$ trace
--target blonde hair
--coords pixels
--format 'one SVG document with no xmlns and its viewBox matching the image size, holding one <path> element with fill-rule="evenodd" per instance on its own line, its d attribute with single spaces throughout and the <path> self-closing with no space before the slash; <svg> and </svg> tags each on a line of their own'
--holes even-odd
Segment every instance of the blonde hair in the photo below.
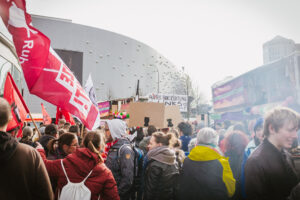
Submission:
<svg viewBox="0 0 300 200">
<path fill-rule="evenodd" d="M 281 128 L 283 127 L 286 122 L 292 123 L 294 127 L 295 128 L 299 129 L 300 121 L 300 115 L 296 112 L 286 107 L 277 107 L 267 113 L 265 117 L 264 127 L 263 132 L 264 136 L 267 137 L 270 135 L 269 128 L 270 125 L 273 125 L 272 126 L 276 132 Z"/>
</svg>

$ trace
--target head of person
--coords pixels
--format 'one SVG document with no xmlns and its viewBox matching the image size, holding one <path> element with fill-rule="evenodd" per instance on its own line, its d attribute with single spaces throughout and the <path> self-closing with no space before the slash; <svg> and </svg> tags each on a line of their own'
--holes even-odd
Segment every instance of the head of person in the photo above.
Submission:
<svg viewBox="0 0 300 200">
<path fill-rule="evenodd" d="M 125 122 L 119 119 L 114 119 L 106 121 L 105 126 L 105 132 L 106 142 L 111 142 L 121 138 L 125 136 L 126 135 L 126 131 L 127 127 Z"/>
<path fill-rule="evenodd" d="M 71 127 L 70 125 L 69 132 L 76 134 L 78 137 L 80 133 L 79 131 L 79 127 L 76 125 L 72 125 Z"/>
<path fill-rule="evenodd" d="M 46 135 L 50 135 L 54 137 L 57 137 L 58 133 L 57 126 L 53 124 L 48 124 L 50 125 L 47 125 L 45 129 L 45 133 Z"/>
<path fill-rule="evenodd" d="M 217 147 L 219 139 L 219 135 L 218 134 L 214 129 L 207 127 L 205 127 L 200 130 L 197 135 L 197 145 L 208 145 L 213 147 Z"/>
<path fill-rule="evenodd" d="M 5 99 L 0 97 L 0 131 L 1 131 L 5 132 L 7 127 L 7 125 L 8 123 L 11 118 L 11 108 L 9 104 Z"/>
<path fill-rule="evenodd" d="M 242 123 L 238 123 L 234 125 L 233 131 L 239 131 L 245 133 L 246 133 L 246 131 L 245 127 Z"/>
<path fill-rule="evenodd" d="M 104 140 L 100 132 L 98 131 L 89 131 L 85 136 L 83 140 L 83 145 L 86 149 L 87 148 L 94 153 L 98 154 L 99 162 L 103 162 L 103 158 L 101 157 L 101 153 L 104 147 Z"/>
<path fill-rule="evenodd" d="M 176 129 L 172 129 L 168 132 L 171 133 L 176 137 L 174 138 L 179 138 L 180 136 L 179 137 L 179 133 Z"/>
<path fill-rule="evenodd" d="M 66 120 L 64 119 L 60 119 L 58 123 L 58 129 L 62 129 L 63 128 L 65 123 L 66 123 Z"/>
<path fill-rule="evenodd" d="M 144 136 L 143 128 L 141 127 L 139 127 L 135 130 L 137 131 L 136 142 L 141 142 L 139 141 L 143 140 Z"/>
<path fill-rule="evenodd" d="M 291 148 L 294 141 L 297 137 L 297 132 L 299 129 L 299 124 L 300 118 L 298 113 L 288 108 L 284 107 L 277 107 L 266 114 L 265 119 L 263 131 L 264 137 L 268 139 L 274 146 L 281 150 L 281 149 L 286 148 Z"/>
<path fill-rule="evenodd" d="M 31 140 L 33 136 L 33 129 L 30 127 L 27 126 L 23 128 L 22 133 L 23 137 L 22 135 L 22 139 L 27 140 Z"/>
<path fill-rule="evenodd" d="M 157 147 L 164 146 L 168 146 L 168 147 L 172 145 L 172 143 L 173 135 L 170 133 L 164 134 L 166 133 L 160 132 L 156 132 L 152 134 L 148 147 L 149 150 L 151 150 Z"/>
<path fill-rule="evenodd" d="M 225 153 L 226 152 L 230 153 L 229 152 L 233 153 L 237 155 L 241 155 L 243 154 L 246 147 L 249 141 L 247 135 L 244 133 L 240 131 L 234 131 L 224 138 L 225 149 Z"/>
<path fill-rule="evenodd" d="M 69 129 L 71 126 L 72 125 L 68 122 L 66 122 L 63 127 L 64 130 L 69 130 Z"/>
<path fill-rule="evenodd" d="M 255 137 L 254 139 L 256 140 L 255 143 L 259 143 L 255 145 L 259 145 L 258 144 L 262 143 L 264 137 L 263 136 L 263 122 L 264 122 L 263 118 L 259 118 L 256 122 L 253 129 L 254 131 L 254 137 Z"/>
<path fill-rule="evenodd" d="M 156 127 L 152 125 L 149 125 L 147 131 L 147 136 L 152 136 L 153 133 L 157 131 Z"/>
<path fill-rule="evenodd" d="M 180 132 L 181 135 L 188 136 L 192 135 L 192 126 L 187 122 L 182 122 L 178 124 L 178 128 Z"/>
<path fill-rule="evenodd" d="M 72 153 L 75 152 L 78 146 L 78 141 L 76 136 L 72 133 L 65 133 L 61 135 L 60 135 L 58 139 L 54 139 L 48 142 L 48 148 L 50 152 L 54 152 L 54 145 L 57 141 L 58 145 L 58 147 L 67 155 Z"/>
</svg>

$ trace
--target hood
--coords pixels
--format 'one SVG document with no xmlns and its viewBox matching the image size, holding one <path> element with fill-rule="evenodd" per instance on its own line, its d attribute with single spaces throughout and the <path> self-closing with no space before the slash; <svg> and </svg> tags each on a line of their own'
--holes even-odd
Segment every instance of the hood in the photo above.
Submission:
<svg viewBox="0 0 300 200">
<path fill-rule="evenodd" d="M 222 156 L 217 152 L 219 151 L 210 147 L 204 146 L 195 146 L 197 147 L 193 148 L 188 157 L 192 160 L 195 161 L 207 161 L 216 160 L 222 158 L 226 158 Z"/>
<path fill-rule="evenodd" d="M 15 152 L 17 145 L 18 144 L 16 139 L 11 136 L 11 134 L 4 132 L 0 131 L 0 163 L 3 163 L 7 161 L 12 157 Z"/>
<path fill-rule="evenodd" d="M 92 170 L 99 162 L 100 161 L 98 155 L 95 153 L 94 153 L 87 148 L 78 148 L 75 153 L 71 154 L 69 154 L 66 158 L 66 159 L 72 166 L 72 170 L 73 168 L 74 172 L 84 176 Z"/>
<path fill-rule="evenodd" d="M 150 150 L 147 155 L 148 156 L 148 160 L 150 160 L 152 159 L 168 165 L 172 165 L 176 163 L 175 162 L 176 156 L 174 151 L 172 150 L 167 146 L 158 146 L 160 147 L 156 147 Z"/>
<path fill-rule="evenodd" d="M 130 142 L 128 138 L 122 138 L 120 139 L 111 147 L 115 148 L 119 148 L 123 145 L 126 144 L 130 144 Z"/>
<path fill-rule="evenodd" d="M 124 137 L 126 134 L 126 129 L 127 127 L 125 122 L 119 119 L 112 119 L 114 120 L 110 120 L 106 121 L 107 124 L 109 128 L 111 135 L 113 139 L 114 140 Z"/>
</svg>

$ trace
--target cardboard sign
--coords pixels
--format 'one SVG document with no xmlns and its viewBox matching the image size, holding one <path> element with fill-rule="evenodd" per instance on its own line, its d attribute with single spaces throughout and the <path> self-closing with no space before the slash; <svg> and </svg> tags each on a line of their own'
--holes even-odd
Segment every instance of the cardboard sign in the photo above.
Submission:
<svg viewBox="0 0 300 200">
<path fill-rule="evenodd" d="M 178 106 L 167 106 L 166 107 L 164 103 L 142 102 L 134 102 L 130 103 L 129 111 L 130 115 L 129 123 L 129 127 L 134 127 L 138 126 L 140 127 L 144 127 L 145 122 L 145 118 L 149 118 L 149 124 L 147 125 L 153 125 L 157 127 L 158 128 L 167 128 L 168 124 L 167 119 L 171 119 L 174 126 L 175 127 L 178 123 L 182 121 L 182 119 L 179 108 Z"/>
</svg>

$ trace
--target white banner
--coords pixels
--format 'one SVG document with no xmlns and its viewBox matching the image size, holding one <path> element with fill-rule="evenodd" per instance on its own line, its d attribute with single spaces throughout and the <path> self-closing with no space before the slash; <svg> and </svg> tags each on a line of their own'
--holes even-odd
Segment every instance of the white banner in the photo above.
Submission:
<svg viewBox="0 0 300 200">
<path fill-rule="evenodd" d="M 188 99 L 187 95 L 183 95 L 161 94 L 155 94 L 153 93 L 148 95 L 148 102 L 153 102 L 164 103 L 166 106 L 171 105 L 178 105 L 180 109 L 181 112 L 187 112 L 187 107 Z"/>
</svg>

